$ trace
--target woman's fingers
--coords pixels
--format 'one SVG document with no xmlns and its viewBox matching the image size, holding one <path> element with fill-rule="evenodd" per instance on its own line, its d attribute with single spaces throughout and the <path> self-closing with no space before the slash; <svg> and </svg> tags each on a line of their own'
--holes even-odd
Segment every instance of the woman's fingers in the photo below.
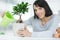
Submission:
<svg viewBox="0 0 60 40">
<path fill-rule="evenodd" d="M 18 32 L 17 32 L 19 36 L 24 37 L 25 36 L 26 37 L 30 37 L 31 36 L 31 32 L 30 34 L 29 29 L 28 31 L 26 26 L 25 25 L 24 30 L 18 30 Z"/>
<path fill-rule="evenodd" d="M 18 34 L 22 34 L 23 32 L 23 30 L 18 30 L 17 32 Z"/>
<path fill-rule="evenodd" d="M 25 26 L 24 28 L 24 32 L 25 31 L 29 32 L 29 29 L 28 31 L 27 26 Z"/>
<path fill-rule="evenodd" d="M 17 30 L 20 31 L 25 31 L 23 30 Z"/>
<path fill-rule="evenodd" d="M 23 30 L 18 30 L 17 35 L 18 33 L 18 36 L 24 37 L 24 35 Z"/>
</svg>

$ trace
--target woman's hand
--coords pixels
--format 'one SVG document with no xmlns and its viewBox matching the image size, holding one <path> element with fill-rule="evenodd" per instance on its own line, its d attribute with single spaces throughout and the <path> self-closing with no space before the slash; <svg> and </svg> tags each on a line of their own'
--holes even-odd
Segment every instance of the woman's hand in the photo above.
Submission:
<svg viewBox="0 0 60 40">
<path fill-rule="evenodd" d="M 59 38 L 59 34 L 57 33 L 52 36 L 55 38 Z"/>
<path fill-rule="evenodd" d="M 18 32 L 17 32 L 19 36 L 24 37 L 31 37 L 31 34 L 33 33 L 29 32 L 29 29 L 28 31 L 26 27 L 25 26 L 24 30 L 18 30 Z"/>
</svg>

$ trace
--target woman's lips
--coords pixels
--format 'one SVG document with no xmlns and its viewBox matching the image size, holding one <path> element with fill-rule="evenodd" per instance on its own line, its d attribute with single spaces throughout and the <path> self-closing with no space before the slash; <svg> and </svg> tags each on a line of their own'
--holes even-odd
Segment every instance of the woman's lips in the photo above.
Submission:
<svg viewBox="0 0 60 40">
<path fill-rule="evenodd" d="M 41 13 L 39 13 L 38 16 L 41 16 Z"/>
</svg>

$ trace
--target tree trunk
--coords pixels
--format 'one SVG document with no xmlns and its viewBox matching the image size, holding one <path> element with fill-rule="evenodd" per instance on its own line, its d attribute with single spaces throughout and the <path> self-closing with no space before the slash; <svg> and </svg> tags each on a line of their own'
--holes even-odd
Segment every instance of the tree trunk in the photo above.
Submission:
<svg viewBox="0 0 60 40">
<path fill-rule="evenodd" d="M 19 21 L 18 19 L 17 23 L 23 23 L 22 18 L 21 20 L 21 15 L 19 15 Z"/>
</svg>

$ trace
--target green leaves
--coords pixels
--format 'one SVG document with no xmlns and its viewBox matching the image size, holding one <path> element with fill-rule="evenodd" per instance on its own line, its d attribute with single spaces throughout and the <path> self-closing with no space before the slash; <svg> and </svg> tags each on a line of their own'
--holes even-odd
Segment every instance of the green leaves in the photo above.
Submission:
<svg viewBox="0 0 60 40">
<path fill-rule="evenodd" d="M 16 14 L 20 13 L 25 14 L 25 12 L 28 12 L 28 6 L 29 6 L 28 2 L 24 3 L 23 1 L 21 4 L 17 4 L 17 5 L 13 7 L 13 11 L 15 12 L 12 13 Z"/>
<path fill-rule="evenodd" d="M 0 35 L 4 35 L 5 33 L 4 32 L 0 32 Z"/>
</svg>

